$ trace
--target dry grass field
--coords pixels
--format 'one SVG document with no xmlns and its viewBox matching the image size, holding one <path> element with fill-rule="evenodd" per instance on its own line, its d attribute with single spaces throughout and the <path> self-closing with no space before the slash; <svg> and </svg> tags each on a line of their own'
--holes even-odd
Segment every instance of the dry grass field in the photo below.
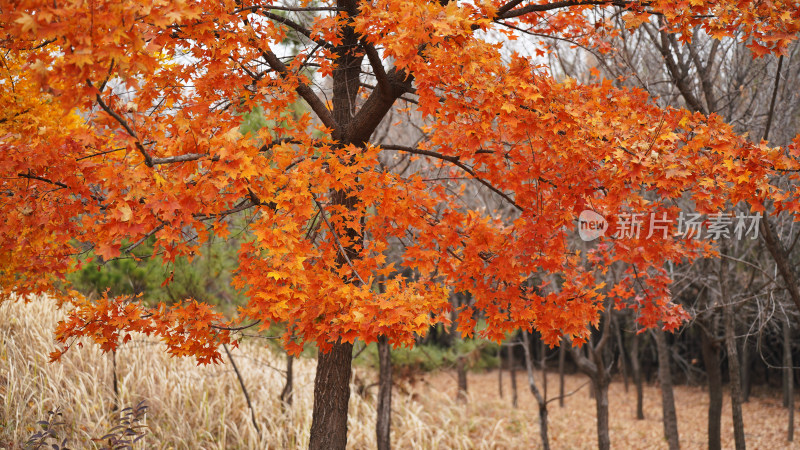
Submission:
<svg viewBox="0 0 800 450">
<path fill-rule="evenodd" d="M 306 448 L 312 401 L 314 361 L 302 359 L 295 364 L 295 401 L 291 408 L 283 408 L 278 398 L 283 385 L 284 359 L 256 343 L 244 345 L 233 353 L 252 398 L 262 436 L 255 432 L 246 403 L 230 365 L 196 366 L 194 360 L 169 358 L 155 343 L 139 336 L 118 350 L 117 361 L 121 405 L 127 406 L 145 399 L 150 408 L 146 420 L 149 432 L 140 448 L 171 449 Z M 90 345 L 70 350 L 59 363 L 47 364 L 48 354 L 54 347 L 51 333 L 59 315 L 49 300 L 0 304 L 0 448 L 18 449 L 35 430 L 35 421 L 47 418 L 46 410 L 61 406 L 67 426 L 64 434 L 73 448 L 95 448 L 91 438 L 102 436 L 110 426 L 113 401 L 111 356 Z M 522 372 L 518 375 L 520 404 L 518 410 L 510 407 L 508 376 L 504 400 L 497 397 L 497 373 L 470 374 L 470 394 L 466 404 L 454 402 L 454 373 L 440 372 L 395 392 L 392 440 L 397 449 L 530 449 L 539 446 L 536 408 Z M 660 421 L 660 394 L 656 387 L 646 387 L 646 421 L 634 421 L 633 390 L 626 394 L 620 382 L 611 385 L 611 437 L 614 448 L 665 448 Z M 550 437 L 554 448 L 595 448 L 594 403 L 584 386 L 560 408 L 556 402 L 551 404 Z M 755 396 L 744 408 L 749 448 L 769 449 L 790 447 L 785 440 L 786 413 L 777 398 Z M 684 448 L 704 448 L 707 396 L 699 388 L 677 387 L 681 442 Z M 353 394 L 350 405 L 349 448 L 374 449 L 375 405 L 373 387 L 365 396 Z M 724 449 L 733 447 L 729 416 L 724 417 Z M 568 390 L 576 389 L 585 382 L 584 376 L 567 376 Z M 365 369 L 356 368 L 356 378 L 369 384 L 374 375 Z M 551 393 L 556 385 L 556 375 L 549 375 Z"/>
</svg>

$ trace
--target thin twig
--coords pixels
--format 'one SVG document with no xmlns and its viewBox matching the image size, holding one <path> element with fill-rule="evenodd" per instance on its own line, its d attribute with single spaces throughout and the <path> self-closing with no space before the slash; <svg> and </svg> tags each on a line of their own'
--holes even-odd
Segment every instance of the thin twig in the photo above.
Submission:
<svg viewBox="0 0 800 450">
<path fill-rule="evenodd" d="M 775 76 L 775 80 L 773 90 L 770 106 L 763 136 L 762 140 L 766 141 L 768 138 L 774 114 L 774 110 L 779 87 L 780 75 L 783 61 L 784 57 L 781 55 L 778 61 L 778 65 Z"/>
<path fill-rule="evenodd" d="M 235 372 L 251 413 L 252 422 L 260 438 L 261 437 L 261 433 L 257 423 L 253 407 L 251 402 L 250 397 L 245 385 L 242 377 L 236 365 L 228 348 L 227 344 L 223 344 L 223 347 L 230 361 Z"/>
<path fill-rule="evenodd" d="M 361 281 L 362 285 L 367 285 L 354 266 L 348 256 L 340 241 L 337 233 L 329 221 L 327 217 L 324 209 L 322 205 L 318 202 L 316 198 L 312 195 L 313 200 L 319 209 L 321 214 L 320 214 L 326 224 L 330 230 L 338 247 L 339 251 L 347 263 L 351 268 L 357 278 Z"/>
<path fill-rule="evenodd" d="M 487 181 L 479 177 L 475 171 L 465 164 L 461 162 L 459 157 L 446 155 L 433 151 L 404 146 L 385 145 L 380 147 L 384 150 L 399 151 L 421 155 L 428 156 L 447 161 L 453 164 L 469 174 L 477 181 L 485 186 L 500 196 L 510 204 L 520 211 L 525 211 L 522 207 L 513 200 L 510 196 Z"/>
</svg>

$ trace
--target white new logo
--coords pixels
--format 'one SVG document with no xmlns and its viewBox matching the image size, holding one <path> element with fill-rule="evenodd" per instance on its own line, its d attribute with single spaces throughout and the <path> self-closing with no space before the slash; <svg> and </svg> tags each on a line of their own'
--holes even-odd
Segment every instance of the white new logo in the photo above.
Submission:
<svg viewBox="0 0 800 450">
<path fill-rule="evenodd" d="M 604 235 L 608 228 L 608 224 L 605 218 L 599 214 L 591 210 L 585 210 L 580 213 L 578 221 L 578 230 L 580 238 L 585 241 L 592 241 Z"/>
</svg>

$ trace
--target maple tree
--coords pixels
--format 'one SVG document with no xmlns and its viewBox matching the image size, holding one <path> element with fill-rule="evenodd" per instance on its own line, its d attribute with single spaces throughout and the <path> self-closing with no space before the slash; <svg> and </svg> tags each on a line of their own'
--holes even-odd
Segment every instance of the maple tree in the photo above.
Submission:
<svg viewBox="0 0 800 450">
<path fill-rule="evenodd" d="M 278 4 L 250 1 L 56 2 L 40 0 L 0 1 L 2 52 L 0 142 L 3 201 L 0 277 L 5 298 L 48 292 L 75 305 L 56 333 L 65 347 L 53 353 L 55 359 L 78 337 L 89 337 L 109 351 L 136 331 L 159 335 L 173 355 L 193 355 L 202 363 L 220 361 L 219 345 L 234 342 L 236 327 L 257 321 L 263 328 L 277 322 L 286 324 L 285 347 L 295 354 L 309 341 L 320 347 L 311 448 L 344 448 L 352 341 L 385 338 L 394 345 L 410 345 L 432 325 L 449 322 L 448 292 L 470 292 L 474 301 L 458 311 L 458 331 L 471 336 L 479 313 L 485 320 L 482 336 L 501 341 L 507 331 L 535 328 L 551 346 L 565 336 L 578 346 L 585 342 L 607 299 L 635 311 L 642 327 L 678 328 L 687 315 L 671 301 L 664 263 L 714 253 L 710 243 L 665 235 L 615 240 L 607 237 L 582 254 L 571 243 L 577 213 L 588 208 L 608 217 L 625 210 L 677 217 L 676 199 L 690 199 L 698 213 L 714 213 L 746 200 L 758 211 L 771 199 L 780 209 L 797 210 L 798 192 L 779 189 L 768 181 L 776 169 L 796 169 L 797 144 L 787 152 L 738 137 L 720 117 L 658 106 L 641 90 L 616 88 L 609 79 L 587 84 L 555 79 L 537 58 L 550 50 L 542 41 L 529 57 L 513 44 L 522 35 L 552 36 L 608 51 L 606 36 L 615 33 L 614 23 L 593 12 L 621 8 L 630 27 L 661 16 L 664 30 L 688 41 L 698 25 L 715 38 L 742 33 L 755 53 L 782 53 L 800 30 L 800 11 L 792 1 L 565 1 L 546 3 L 515 1 L 335 1 Z M 199 253 L 210 236 L 228 237 L 231 216 L 250 211 L 250 238 L 241 245 L 233 284 L 250 298 L 233 321 L 194 300 L 151 308 L 130 299 L 87 299 L 59 288 L 64 274 L 77 268 L 75 255 L 90 249 L 105 260 L 126 256 L 148 239 L 165 262 Z M 457 182 L 427 178 L 425 170 L 402 174 L 381 163 L 398 155 L 413 155 L 453 179 L 468 177 L 516 211 L 510 220 L 472 207 Z M 424 137 L 416 144 L 370 142 L 373 132 L 390 112 L 403 105 L 422 114 Z M 272 126 L 242 134 L 242 113 L 258 108 Z M 596 278 L 613 262 L 625 263 L 629 270 L 614 286 L 605 286 Z M 401 264 L 387 263 L 389 248 L 400 249 Z M 311 17 L 309 25 L 291 16 L 301 12 Z M 414 269 L 414 280 L 400 276 L 401 269 Z M 557 290 L 546 284 L 555 273 L 560 281 Z M 282 45 L 289 34 L 302 45 Z"/>
</svg>

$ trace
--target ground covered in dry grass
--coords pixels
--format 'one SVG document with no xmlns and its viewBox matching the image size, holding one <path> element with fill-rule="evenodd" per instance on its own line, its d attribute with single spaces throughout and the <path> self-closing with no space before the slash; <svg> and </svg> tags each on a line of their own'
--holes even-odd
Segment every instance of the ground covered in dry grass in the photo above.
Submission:
<svg viewBox="0 0 800 450">
<path fill-rule="evenodd" d="M 261 431 L 260 436 L 254 429 L 246 403 L 230 365 L 197 367 L 193 360 L 168 358 L 156 343 L 139 336 L 117 351 L 117 369 L 121 405 L 133 405 L 144 399 L 150 408 L 147 418 L 149 432 L 141 448 L 170 449 L 306 448 L 312 401 L 314 361 L 301 360 L 295 364 L 296 396 L 291 408 L 277 400 L 283 385 L 284 359 L 256 342 L 235 349 L 233 355 L 248 387 Z M 111 357 L 91 345 L 69 351 L 58 364 L 47 364 L 48 354 L 54 347 L 51 334 L 59 315 L 47 299 L 26 304 L 8 303 L 0 304 L 0 448 L 19 448 L 35 430 L 36 421 L 46 418 L 48 410 L 61 406 L 66 424 L 63 434 L 72 448 L 95 448 L 92 438 L 102 436 L 111 425 L 113 400 Z M 508 376 L 504 377 L 506 396 L 498 399 L 497 373 L 470 374 L 470 394 L 466 404 L 455 402 L 455 374 L 440 372 L 395 392 L 392 441 L 397 449 L 527 449 L 539 446 L 537 409 L 522 372 L 518 375 L 520 408 L 510 408 Z M 634 421 L 634 392 L 625 393 L 620 382 L 611 386 L 611 439 L 616 448 L 664 448 L 660 419 L 660 394 L 656 387 L 646 388 L 646 421 Z M 564 409 L 552 402 L 550 435 L 553 448 L 594 448 L 596 440 L 594 426 L 594 404 L 585 387 L 567 400 Z M 786 413 L 777 398 L 759 397 L 744 406 L 749 448 L 785 448 Z M 684 448 L 704 448 L 707 396 L 699 388 L 677 387 L 681 441 Z M 353 394 L 350 405 L 349 447 L 355 449 L 375 448 L 375 387 L 362 396 Z M 354 392 L 370 384 L 375 375 L 366 369 L 356 368 Z M 728 406 L 726 402 L 723 448 L 733 447 Z M 586 380 L 581 375 L 567 376 L 568 390 L 577 389 Z M 558 379 L 552 373 L 549 377 L 551 393 Z"/>
</svg>

